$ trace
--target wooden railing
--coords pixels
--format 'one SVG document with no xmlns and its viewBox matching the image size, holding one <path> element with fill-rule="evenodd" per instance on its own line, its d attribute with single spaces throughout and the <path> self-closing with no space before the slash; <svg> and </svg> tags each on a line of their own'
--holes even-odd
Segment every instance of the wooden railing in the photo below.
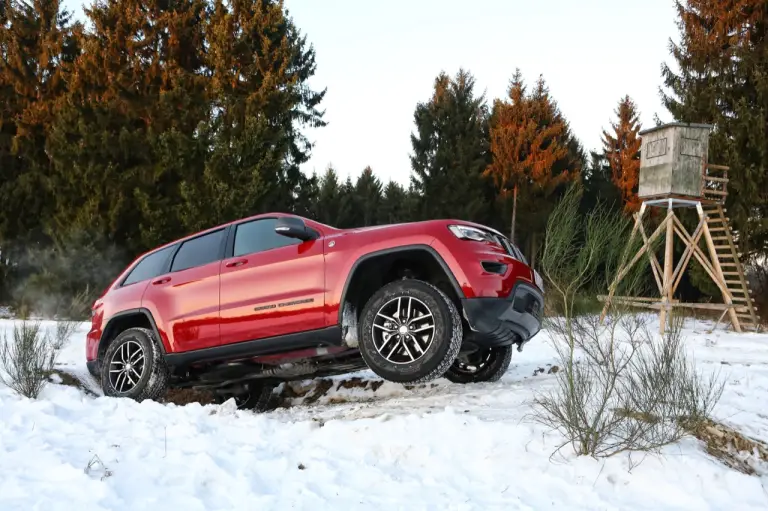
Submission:
<svg viewBox="0 0 768 511">
<path fill-rule="evenodd" d="M 728 194 L 727 188 L 729 167 L 720 165 L 708 164 L 703 168 L 702 175 L 702 197 L 709 200 L 719 203 L 724 203 L 725 199 Z"/>
</svg>

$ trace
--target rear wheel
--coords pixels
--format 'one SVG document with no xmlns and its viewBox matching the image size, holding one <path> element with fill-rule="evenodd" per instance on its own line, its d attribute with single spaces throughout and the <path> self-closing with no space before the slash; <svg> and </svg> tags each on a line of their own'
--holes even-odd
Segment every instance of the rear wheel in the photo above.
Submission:
<svg viewBox="0 0 768 511">
<path fill-rule="evenodd" d="M 256 380 L 233 388 L 227 388 L 217 391 L 215 395 L 217 403 L 222 403 L 233 397 L 238 409 L 246 409 L 258 412 L 263 412 L 269 410 L 272 396 L 275 386 L 268 382 Z"/>
<path fill-rule="evenodd" d="M 168 388 L 169 372 L 152 331 L 144 328 L 130 328 L 119 334 L 109 345 L 104 355 L 101 365 L 101 384 L 104 395 L 112 397 L 125 397 L 140 401 L 147 399 L 155 400 L 163 396 Z"/>
<path fill-rule="evenodd" d="M 446 294 L 431 284 L 420 280 L 404 279 L 387 284 L 374 294 L 363 309 L 359 323 L 360 351 L 368 367 L 378 375 L 387 380 L 402 383 L 413 383 L 429 381 L 442 376 L 457 356 L 462 340 L 462 324 L 457 308 Z"/>
<path fill-rule="evenodd" d="M 452 382 L 465 384 L 467 383 L 490 382 L 498 381 L 508 370 L 511 360 L 514 345 L 479 350 L 466 354 L 459 355 L 452 365 L 446 372 L 444 376 Z"/>
</svg>

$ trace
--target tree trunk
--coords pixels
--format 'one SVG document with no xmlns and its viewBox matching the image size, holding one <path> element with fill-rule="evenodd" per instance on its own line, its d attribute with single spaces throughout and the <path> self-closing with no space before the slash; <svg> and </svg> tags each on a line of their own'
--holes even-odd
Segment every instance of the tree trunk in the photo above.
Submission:
<svg viewBox="0 0 768 511">
<path fill-rule="evenodd" d="M 515 243 L 515 234 L 516 216 L 517 202 L 518 188 L 517 183 L 514 187 L 513 198 L 513 207 L 511 223 L 510 239 L 513 244 Z"/>
</svg>

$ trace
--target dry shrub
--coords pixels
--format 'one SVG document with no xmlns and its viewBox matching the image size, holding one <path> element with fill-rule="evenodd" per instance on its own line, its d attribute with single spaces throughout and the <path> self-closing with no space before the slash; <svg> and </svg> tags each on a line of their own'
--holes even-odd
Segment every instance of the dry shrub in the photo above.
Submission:
<svg viewBox="0 0 768 511">
<path fill-rule="evenodd" d="M 57 351 L 60 350 L 77 329 L 79 325 L 78 321 L 60 320 L 56 322 L 55 333 L 54 347 Z"/>
<path fill-rule="evenodd" d="M 645 451 L 658 452 L 662 447 L 678 441 L 697 425 L 709 420 L 713 408 L 722 395 L 723 383 L 716 373 L 705 376 L 699 373 L 685 349 L 680 320 L 676 320 L 658 342 L 647 328 L 648 316 L 628 315 L 615 322 L 612 318 L 603 326 L 596 315 L 574 318 L 574 350 L 561 338 L 556 342 L 562 370 L 557 373 L 557 385 L 553 391 L 536 396 L 533 419 L 561 433 L 577 454 L 606 457 L 627 451 Z"/>
<path fill-rule="evenodd" d="M 558 355 L 557 384 L 553 390 L 535 396 L 532 419 L 562 434 L 564 441 L 557 450 L 570 444 L 576 454 L 604 457 L 631 450 L 656 451 L 686 435 L 686 428 L 707 419 L 722 393 L 723 385 L 716 376 L 702 377 L 685 351 L 682 335 L 682 320 L 676 319 L 658 344 L 648 329 L 649 316 L 632 313 L 620 304 L 614 303 L 606 308 L 606 321 L 602 322 L 596 314 L 579 314 L 580 295 L 590 287 L 605 290 L 616 270 L 637 247 L 626 244 L 629 223 L 600 204 L 586 218 L 579 213 L 579 186 L 575 185 L 569 189 L 549 218 L 542 262 L 542 271 L 559 306 L 559 316 L 545 318 Z M 632 295 L 641 290 L 646 277 L 644 264 L 638 264 L 622 279 L 619 295 Z"/>
<path fill-rule="evenodd" d="M 15 325 L 10 339 L 4 335 L 2 345 L 0 349 L 0 381 L 7 386 L 18 393 L 29 398 L 37 398 L 39 394 L 47 383 L 50 374 L 54 367 L 57 353 L 55 346 L 56 342 L 43 330 L 38 322 L 23 321 Z"/>
</svg>

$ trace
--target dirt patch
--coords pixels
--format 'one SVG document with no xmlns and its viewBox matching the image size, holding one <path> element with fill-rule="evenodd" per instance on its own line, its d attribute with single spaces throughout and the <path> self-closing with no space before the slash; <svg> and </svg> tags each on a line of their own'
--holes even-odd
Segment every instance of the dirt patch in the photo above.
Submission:
<svg viewBox="0 0 768 511">
<path fill-rule="evenodd" d="M 213 404 L 215 401 L 213 393 L 204 390 L 188 389 L 169 389 L 165 396 L 161 400 L 162 403 L 171 403 L 178 406 L 182 406 L 193 403 L 198 403 L 202 405 Z"/>
<path fill-rule="evenodd" d="M 336 389 L 337 390 L 344 388 L 348 389 L 357 388 L 368 390 L 375 392 L 384 384 L 383 380 L 365 380 L 359 377 L 355 377 L 350 379 L 340 381 Z"/>
<path fill-rule="evenodd" d="M 327 394 L 330 389 L 332 388 L 333 384 L 332 380 L 322 379 L 318 381 L 311 392 L 305 396 L 303 403 L 306 404 L 312 404 L 316 402 L 319 398 Z"/>
<path fill-rule="evenodd" d="M 56 383 L 76 388 L 88 395 L 94 397 L 98 396 L 94 392 L 87 387 L 80 379 L 69 373 L 63 371 L 53 370 L 48 376 L 49 380 L 55 381 L 54 375 L 58 377 L 60 381 L 56 381 Z"/>
<path fill-rule="evenodd" d="M 707 420 L 703 421 L 692 427 L 688 428 L 690 433 L 704 443 L 709 454 L 727 466 L 748 475 L 765 474 L 768 469 L 768 445 L 757 440 L 749 438 L 735 430 L 722 424 Z"/>
</svg>

